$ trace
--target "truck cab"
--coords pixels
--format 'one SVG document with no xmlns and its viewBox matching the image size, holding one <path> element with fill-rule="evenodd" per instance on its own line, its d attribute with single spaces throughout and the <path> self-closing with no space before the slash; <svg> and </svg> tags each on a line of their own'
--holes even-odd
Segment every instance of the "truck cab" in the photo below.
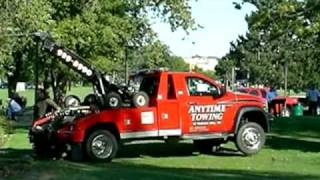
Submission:
<svg viewBox="0 0 320 180">
<path fill-rule="evenodd" d="M 218 146 L 230 140 L 234 141 L 239 151 L 246 155 L 251 155 L 260 151 L 266 140 L 265 133 L 270 130 L 269 121 L 273 118 L 263 110 L 266 106 L 264 99 L 255 96 L 243 94 L 238 94 L 225 90 L 223 86 L 203 74 L 191 72 L 174 72 L 162 70 L 151 70 L 137 73 L 131 77 L 139 80 L 135 86 L 138 90 L 147 94 L 149 99 L 148 106 L 139 107 L 101 108 L 97 110 L 93 110 L 87 107 L 75 108 L 76 113 L 69 109 L 67 114 L 65 112 L 48 115 L 35 121 L 30 131 L 30 139 L 36 149 L 36 153 L 41 154 L 49 146 L 59 150 L 66 149 L 73 160 L 79 160 L 88 157 L 94 160 L 110 161 L 115 157 L 120 143 L 140 139 L 187 139 L 193 141 L 195 146 L 202 152 L 211 152 L 214 146 Z M 68 115 L 72 117 L 67 120 Z"/>
</svg>

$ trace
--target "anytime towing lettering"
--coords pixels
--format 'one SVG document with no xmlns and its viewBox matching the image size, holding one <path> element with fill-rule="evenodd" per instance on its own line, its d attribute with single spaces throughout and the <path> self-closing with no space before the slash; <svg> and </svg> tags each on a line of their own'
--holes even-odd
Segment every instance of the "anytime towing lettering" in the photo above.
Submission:
<svg viewBox="0 0 320 180">
<path fill-rule="evenodd" d="M 194 125 L 200 125 L 219 124 L 221 123 L 223 116 L 224 111 L 225 113 L 225 107 L 227 107 L 223 104 L 217 104 L 215 105 L 191 105 L 188 112 L 191 116 L 193 124 Z"/>
</svg>

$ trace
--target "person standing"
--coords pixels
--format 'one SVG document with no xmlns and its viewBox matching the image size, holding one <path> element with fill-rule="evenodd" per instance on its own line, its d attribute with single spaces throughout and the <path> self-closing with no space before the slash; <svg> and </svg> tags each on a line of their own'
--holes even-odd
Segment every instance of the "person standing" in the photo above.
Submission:
<svg viewBox="0 0 320 180">
<path fill-rule="evenodd" d="M 50 99 L 50 97 L 47 92 L 43 89 L 39 89 L 38 92 L 38 100 L 36 104 L 36 109 L 37 113 L 36 113 L 38 117 L 44 116 L 46 114 L 53 111 L 59 110 L 60 108 L 54 101 Z"/>
<path fill-rule="evenodd" d="M 267 99 L 268 103 L 272 103 L 271 102 L 274 98 L 278 96 L 277 92 L 275 88 L 276 87 L 270 87 L 270 89 L 267 93 Z"/>
<path fill-rule="evenodd" d="M 17 93 L 13 93 L 9 99 L 8 104 L 7 113 L 7 117 L 12 120 L 16 120 L 16 115 L 21 112 L 22 112 L 23 109 L 21 105 L 17 102 L 18 96 L 18 94 Z"/>
<path fill-rule="evenodd" d="M 320 95 L 319 91 L 316 89 L 315 85 L 312 85 L 310 89 L 309 88 L 306 95 L 307 101 L 308 99 L 309 111 L 310 115 L 317 115 L 318 99 Z"/>
<path fill-rule="evenodd" d="M 267 100 L 268 104 L 268 108 L 270 112 L 275 113 L 275 108 L 272 100 L 276 97 L 278 96 L 277 92 L 275 87 L 270 87 L 270 88 L 266 95 Z"/>
</svg>

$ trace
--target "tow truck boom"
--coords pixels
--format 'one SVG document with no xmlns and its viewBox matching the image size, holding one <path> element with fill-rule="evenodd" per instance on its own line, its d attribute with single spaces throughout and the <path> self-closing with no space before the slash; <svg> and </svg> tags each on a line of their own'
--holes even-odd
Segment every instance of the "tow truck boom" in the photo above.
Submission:
<svg viewBox="0 0 320 180">
<path fill-rule="evenodd" d="M 108 81 L 104 76 L 105 72 L 99 71 L 86 60 L 71 50 L 60 45 L 53 40 L 49 33 L 43 32 L 36 32 L 32 34 L 36 40 L 42 42 L 44 48 L 56 57 L 63 63 L 69 67 L 83 76 L 94 84 L 97 89 L 99 98 L 99 99 L 103 101 L 99 103 L 104 107 L 108 106 L 114 108 L 120 107 L 124 102 L 128 100 L 128 98 L 133 97 L 133 93 L 128 91 L 128 86 L 124 87 L 119 87 L 119 86 Z M 146 93 L 139 94 L 142 96 L 146 96 Z M 120 103 L 114 103 L 115 101 Z"/>
</svg>

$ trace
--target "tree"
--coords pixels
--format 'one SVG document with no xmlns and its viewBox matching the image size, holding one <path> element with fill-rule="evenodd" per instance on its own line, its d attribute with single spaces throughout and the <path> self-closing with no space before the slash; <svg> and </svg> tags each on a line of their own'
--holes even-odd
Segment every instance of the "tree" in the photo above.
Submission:
<svg viewBox="0 0 320 180">
<path fill-rule="evenodd" d="M 110 72 L 119 69 L 123 62 L 127 45 L 130 43 L 142 50 L 144 59 L 146 63 L 150 67 L 159 65 L 171 55 L 165 50 L 161 50 L 157 52 L 151 52 L 157 48 L 164 48 L 152 30 L 148 18 L 148 13 L 153 13 L 154 17 L 160 18 L 171 25 L 172 31 L 181 28 L 187 32 L 197 27 L 191 15 L 190 8 L 188 4 L 188 0 L 180 0 L 176 1 L 168 0 L 98 0 L 86 1 L 82 0 L 78 1 L 70 0 L 53 0 L 49 2 L 44 0 L 32 0 L 30 1 L 9 1 L 1 2 L 1 10 L 0 14 L 1 20 L 1 34 L 28 34 L 36 30 L 49 31 L 53 37 L 63 45 L 75 51 L 81 56 L 87 59 L 93 64 L 105 71 Z M 8 61 L 19 70 L 13 72 L 15 78 L 9 79 L 12 84 L 11 90 L 15 85 L 16 77 L 20 77 L 19 73 L 23 71 L 26 66 L 30 69 L 32 62 L 36 59 L 35 50 L 35 44 L 29 36 L 11 36 L 3 37 L 2 35 L 3 40 L 0 49 L 0 56 L 3 63 Z M 42 52 L 42 57 L 41 70 L 45 67 L 51 67 L 43 72 L 43 81 L 51 83 L 55 92 L 54 95 L 56 100 L 66 92 L 66 83 L 76 76 L 65 68 L 64 68 L 51 57 Z M 22 62 L 29 62 L 21 67 L 17 67 Z"/>
<path fill-rule="evenodd" d="M 241 9 L 241 6 L 249 3 L 255 6 L 256 10 L 246 17 L 249 31 L 245 36 L 239 36 L 236 42 L 232 43 L 229 53 L 223 58 L 228 60 L 220 63 L 218 67 L 219 76 L 229 71 L 227 65 L 230 64 L 250 73 L 250 82 L 257 84 L 266 84 L 279 86 L 283 86 L 284 80 L 284 68 L 287 63 L 289 71 L 288 78 L 289 79 L 288 86 L 290 88 L 300 90 L 312 83 L 319 84 L 320 74 L 317 68 L 319 65 L 318 54 L 319 40 L 318 35 L 320 31 L 319 21 L 320 22 L 319 9 L 316 8 L 320 5 L 319 1 L 279 0 L 243 0 L 242 4 L 236 3 L 236 8 Z"/>
<path fill-rule="evenodd" d="M 46 30 L 51 25 L 50 8 L 50 4 L 45 1 L 2 1 L 0 4 L 0 15 L 1 19 L 0 30 L 0 34 L 5 35 L 0 37 L 2 43 L 0 45 L 0 62 L 4 68 L 7 72 L 9 85 L 9 96 L 15 88 L 18 81 L 25 81 L 30 78 L 31 65 L 32 65 L 31 61 L 35 58 L 35 45 L 31 38 L 25 35 L 37 29 L 42 29 Z"/>
</svg>

